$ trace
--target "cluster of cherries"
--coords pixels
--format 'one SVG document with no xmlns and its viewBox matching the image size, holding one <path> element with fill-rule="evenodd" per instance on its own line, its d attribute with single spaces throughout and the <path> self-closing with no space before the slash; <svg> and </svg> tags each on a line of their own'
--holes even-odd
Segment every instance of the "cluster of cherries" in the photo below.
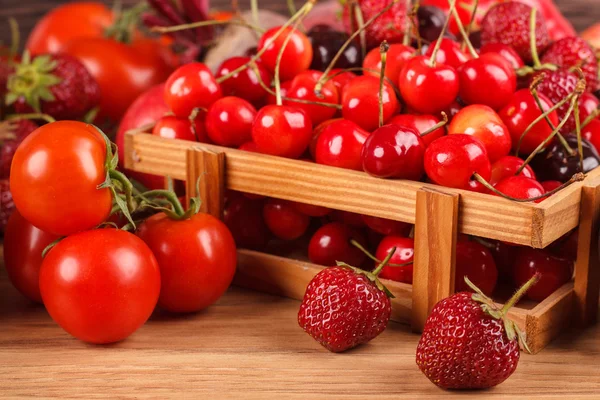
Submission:
<svg viewBox="0 0 600 400">
<path fill-rule="evenodd" d="M 491 8 L 483 19 L 482 30 L 475 35 L 461 24 L 452 3 L 448 17 L 437 7 L 423 6 L 413 15 L 414 29 L 402 43 L 383 44 L 363 54 L 357 31 L 351 35 L 318 25 L 305 34 L 298 27 L 311 6 L 309 1 L 286 25 L 263 32 L 257 46 L 245 56 L 229 58 L 214 74 L 199 61 L 182 66 L 166 82 L 165 101 L 172 111 L 155 125 L 153 135 L 197 141 L 360 171 L 382 178 L 424 180 L 448 187 L 500 195 L 519 201 L 540 201 L 600 164 L 595 144 L 600 145 L 600 121 L 596 118 L 599 101 L 592 93 L 598 83 L 583 59 L 576 62 L 563 54 L 569 43 L 547 43 L 547 32 L 540 14 L 522 3 L 506 2 Z M 230 192 L 226 203 L 225 219 L 239 246 L 264 250 L 274 235 L 279 250 L 287 248 L 281 242 L 295 243 L 309 237 L 308 254 L 311 262 L 333 266 L 336 260 L 370 269 L 394 247 L 398 249 L 380 277 L 411 283 L 414 244 L 409 224 L 281 200 Z M 468 238 L 459 239 L 457 251 L 457 277 L 468 276 L 485 294 L 493 293 L 498 279 L 508 277 L 519 287 L 537 272 L 543 273 L 539 283 L 527 295 L 541 301 L 572 276 L 576 231 L 545 251 Z M 453 16 L 463 36 L 462 44 L 446 31 Z M 510 20 L 509 26 L 499 31 L 499 21 Z M 504 40 L 507 30 L 513 29 L 511 38 L 515 43 Z M 457 279 L 457 290 L 465 289 L 463 279 Z"/>
</svg>

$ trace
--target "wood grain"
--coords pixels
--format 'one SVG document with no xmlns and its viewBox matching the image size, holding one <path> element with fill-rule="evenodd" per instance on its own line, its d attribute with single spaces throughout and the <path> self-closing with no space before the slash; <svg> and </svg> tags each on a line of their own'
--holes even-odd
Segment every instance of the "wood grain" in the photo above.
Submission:
<svg viewBox="0 0 600 400">
<path fill-rule="evenodd" d="M 220 219 L 222 215 L 224 205 L 225 189 L 224 183 L 225 159 L 225 154 L 222 152 L 214 152 L 199 146 L 188 149 L 187 156 L 186 199 L 188 205 L 191 197 L 199 197 L 201 200 L 201 206 L 200 211 L 211 214 L 215 217 Z"/>
</svg>

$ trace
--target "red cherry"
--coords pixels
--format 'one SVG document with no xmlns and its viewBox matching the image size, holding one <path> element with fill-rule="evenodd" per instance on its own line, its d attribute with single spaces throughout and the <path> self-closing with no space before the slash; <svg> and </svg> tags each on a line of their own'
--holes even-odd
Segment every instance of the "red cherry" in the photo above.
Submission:
<svg viewBox="0 0 600 400">
<path fill-rule="evenodd" d="M 332 166 L 362 171 L 361 153 L 363 145 L 369 136 L 368 132 L 364 130 L 352 121 L 342 119 L 333 122 L 326 126 L 318 137 L 315 150 L 315 159 L 317 163 Z"/>
<path fill-rule="evenodd" d="M 470 56 L 462 50 L 459 43 L 449 38 L 443 38 L 439 50 L 436 55 L 436 63 L 446 65 L 456 69 L 458 68 L 470 59 Z M 430 58 L 436 45 L 437 39 L 430 44 L 425 53 L 426 57 Z"/>
<path fill-rule="evenodd" d="M 519 247 L 511 245 L 501 241 L 495 241 L 491 250 L 498 272 L 498 277 L 500 281 L 509 282 L 513 282 L 513 269 L 517 251 Z"/>
<path fill-rule="evenodd" d="M 449 126 L 448 134 L 465 134 L 473 136 L 480 140 L 484 145 L 487 151 L 490 161 L 494 162 L 504 156 L 508 155 L 510 151 L 512 142 L 508 129 L 495 111 L 489 107 L 484 105 L 471 105 L 462 109 L 452 120 Z"/>
<path fill-rule="evenodd" d="M 281 58 L 280 71 L 280 77 L 281 81 L 285 81 L 290 80 L 300 73 L 309 69 L 313 56 L 313 50 L 309 39 L 304 33 L 291 27 L 286 27 L 276 39 L 272 39 L 282 27 L 274 27 L 265 32 L 260 39 L 257 47 L 259 52 L 266 48 L 265 52 L 261 55 L 260 59 L 271 73 L 274 73 L 276 66 L 279 53 L 287 37 L 291 35 L 291 39 L 289 40 Z"/>
<path fill-rule="evenodd" d="M 481 142 L 469 135 L 461 134 L 456 134 L 442 137 L 432 142 L 425 152 L 424 164 L 427 175 L 433 182 L 443 186 L 466 189 L 470 188 L 469 184 L 474 174 L 477 173 L 482 176 L 484 180 L 489 180 L 491 173 L 491 165 L 485 148 Z"/>
<path fill-rule="evenodd" d="M 519 169 L 524 164 L 524 160 L 518 157 L 512 156 L 504 156 L 492 164 L 492 168 L 491 177 L 489 183 L 495 185 L 502 180 L 509 177 L 514 176 Z M 536 179 L 535 173 L 528 164 L 521 172 L 519 175 L 534 179 Z"/>
<path fill-rule="evenodd" d="M 321 92 L 322 97 L 318 97 L 315 92 L 315 87 L 322 75 L 322 72 L 310 70 L 299 74 L 292 80 L 289 88 L 286 93 L 286 97 L 308 101 L 332 104 L 339 104 L 339 95 L 336 87 L 333 81 L 327 81 L 323 86 Z M 314 104 L 306 104 L 284 100 L 283 104 L 295 107 L 304 111 L 308 115 L 315 126 L 333 117 L 337 110 L 335 108 Z"/>
<path fill-rule="evenodd" d="M 501 43 L 489 43 L 481 47 L 480 52 L 481 55 L 490 53 L 494 53 L 499 55 L 503 57 L 507 61 L 508 61 L 512 68 L 516 70 L 524 66 L 525 65 L 522 59 L 514 49 L 508 45 Z"/>
<path fill-rule="evenodd" d="M 270 231 L 276 236 L 281 239 L 288 240 L 293 240 L 298 238 L 306 232 L 310 222 L 310 217 L 297 211 L 288 201 L 277 199 L 268 199 L 263 208 L 263 216 L 266 224 Z"/>
<path fill-rule="evenodd" d="M 222 96 L 222 90 L 209 68 L 203 63 L 195 62 L 181 66 L 172 73 L 167 80 L 165 86 L 165 102 L 174 114 L 181 118 L 187 118 L 195 108 L 202 108 L 206 109 Z"/>
<path fill-rule="evenodd" d="M 287 96 L 292 83 L 292 81 L 281 82 L 280 89 L 282 98 L 288 97 Z M 271 105 L 275 105 L 277 104 L 277 100 L 275 95 L 270 93 L 267 96 L 266 104 Z"/>
<path fill-rule="evenodd" d="M 415 48 L 401 44 L 390 44 L 387 53 L 385 76 L 393 82 L 397 82 L 401 71 L 405 61 L 412 57 L 415 52 Z M 371 75 L 379 78 L 381 69 L 381 54 L 379 48 L 373 48 L 366 56 L 363 62 L 363 66 L 365 75 Z"/>
<path fill-rule="evenodd" d="M 399 221 L 396 221 L 378 217 L 362 215 L 362 219 L 367 226 L 374 231 L 383 235 L 395 235 L 400 236 L 407 235 L 411 228 L 411 224 Z"/>
<path fill-rule="evenodd" d="M 221 146 L 236 147 L 241 145 L 251 140 L 252 125 L 257 112 L 255 108 L 247 101 L 240 98 L 232 97 L 224 97 L 216 101 L 208 110 L 206 117 L 206 128 L 208 135 L 213 142 Z"/>
<path fill-rule="evenodd" d="M 373 132 L 366 140 L 362 148 L 361 154 L 362 166 L 365 172 L 373 176 L 383 178 L 393 178 L 415 180 L 420 180 L 424 173 L 423 160 L 426 147 L 418 132 L 412 128 L 396 125 L 385 125 Z"/>
<path fill-rule="evenodd" d="M 252 138 L 258 149 L 262 153 L 291 158 L 298 158 L 304 153 L 312 137 L 312 124 L 308 116 L 301 110 L 291 106 L 285 106 L 269 105 L 262 108 L 257 114 L 252 129 Z"/>
<path fill-rule="evenodd" d="M 358 75 L 350 71 L 345 71 L 341 69 L 333 69 L 329 72 L 328 77 L 333 77 L 331 79 L 338 90 L 338 94 L 342 94 L 344 89 L 348 83 L 357 77 Z"/>
<path fill-rule="evenodd" d="M 353 239 L 364 247 L 366 244 L 366 239 L 362 233 L 357 229 L 338 222 L 333 222 L 325 225 L 318 229 L 312 237 L 309 243 L 308 250 L 308 254 L 309 260 L 313 263 L 326 266 L 335 266 L 337 261 L 344 262 L 350 265 L 357 266 L 361 265 L 364 261 L 366 257 L 364 253 L 349 242 Z"/>
<path fill-rule="evenodd" d="M 271 235 L 265 223 L 262 215 L 263 201 L 251 200 L 241 195 L 241 193 L 235 193 L 227 200 L 223 215 L 223 221 L 230 230 L 234 238 L 238 248 L 246 248 L 254 250 L 264 250 Z"/>
<path fill-rule="evenodd" d="M 259 153 L 259 151 L 255 143 L 250 141 L 240 145 L 238 149 L 241 150 L 251 152 Z"/>
<path fill-rule="evenodd" d="M 543 250 L 536 249 L 525 247 L 518 249 L 514 267 L 514 277 L 516 286 L 521 286 L 537 273 L 541 275 L 539 281 L 530 288 L 525 295 L 528 298 L 535 301 L 542 301 L 563 285 L 571 280 L 573 272 L 574 266 L 573 262 L 565 259 L 558 258 Z"/>
<path fill-rule="evenodd" d="M 495 188 L 502 193 L 516 199 L 531 199 L 543 195 L 545 191 L 542 185 L 534 179 L 521 175 L 517 176 L 511 176 L 500 181 L 495 186 Z M 534 202 L 539 203 L 545 199 L 539 199 Z"/>
<path fill-rule="evenodd" d="M 500 110 L 498 114 L 508 129 L 512 139 L 512 147 L 515 150 L 524 131 L 532 122 L 542 114 L 533 96 L 528 89 L 522 89 L 515 92 L 507 105 Z M 552 130 L 546 121 L 543 119 L 535 124 L 522 140 L 520 148 L 520 153 L 529 154 L 551 134 Z M 547 97 L 538 93 L 544 112 L 551 108 L 553 105 Z M 554 126 L 558 125 L 558 116 L 555 110 L 548 115 Z"/>
<path fill-rule="evenodd" d="M 380 80 L 372 76 L 360 76 L 349 82 L 344 89 L 342 96 L 342 115 L 346 119 L 356 123 L 362 128 L 370 132 L 378 128 L 379 124 L 379 88 Z M 382 97 L 383 101 L 383 107 L 384 123 L 390 119 L 399 109 L 399 104 L 392 86 L 388 83 L 384 81 L 383 93 Z"/>
<path fill-rule="evenodd" d="M 153 135 L 169 139 L 176 139 L 192 141 L 196 141 L 196 137 L 192 131 L 189 119 L 185 118 L 180 118 L 173 116 L 165 116 L 158 120 L 153 129 L 152 133 Z M 204 131 L 204 124 L 198 124 L 199 129 L 202 134 Z"/>
<path fill-rule="evenodd" d="M 463 107 L 464 106 L 457 101 L 454 101 L 453 103 L 444 110 L 443 111 L 447 116 L 449 120 L 450 121 L 461 111 Z M 440 111 L 440 113 L 438 113 L 438 118 L 442 119 L 443 118 Z"/>
<path fill-rule="evenodd" d="M 549 192 L 556 189 L 561 186 L 562 186 L 562 183 L 559 181 L 554 180 L 550 180 L 548 181 L 544 181 L 540 183 L 546 192 Z"/>
<path fill-rule="evenodd" d="M 343 120 L 340 118 L 336 118 L 338 119 L 331 119 L 323 122 L 316 127 L 313 131 L 313 135 L 311 139 L 311 141 L 309 145 L 309 151 L 314 160 L 316 153 L 316 148 L 319 136 L 325 128 L 333 122 Z"/>
<path fill-rule="evenodd" d="M 517 87 L 517 79 L 516 74 L 510 63 L 501 56 L 495 53 L 482 54 L 479 58 L 473 59 L 468 61 L 458 68 L 458 72 L 460 84 L 459 97 L 467 104 L 481 104 L 486 105 L 495 110 L 499 110 L 509 103 Z"/>
<path fill-rule="evenodd" d="M 396 249 L 389 262 L 393 264 L 405 264 L 413 261 L 414 255 L 414 239 L 394 235 L 384 237 L 377 248 L 375 255 L 377 259 L 382 260 L 386 258 L 394 246 Z M 409 264 L 403 267 L 386 265 L 381 272 L 379 277 L 409 284 L 412 284 L 413 276 L 413 265 Z"/>
<path fill-rule="evenodd" d="M 593 94 L 588 92 L 584 92 L 581 96 L 578 101 L 580 116 L 580 121 L 584 121 L 585 119 L 599 108 L 600 108 L 600 100 Z"/>
<path fill-rule="evenodd" d="M 442 64 L 430 65 L 428 57 L 422 56 L 418 56 L 407 61 L 399 77 L 399 88 L 403 99 L 409 107 L 420 113 L 429 114 L 435 114 L 448 108 L 455 100 L 459 91 L 459 81 L 457 72 L 453 67 Z"/>
<path fill-rule="evenodd" d="M 458 241 L 456 247 L 456 267 L 455 288 L 456 292 L 465 291 L 471 291 L 464 279 L 466 275 L 482 292 L 488 296 L 492 294 L 495 288 L 498 276 L 497 268 L 493 257 L 489 249 L 477 242 L 473 241 Z"/>
<path fill-rule="evenodd" d="M 576 229 L 564 235 L 560 238 L 554 242 L 547 248 L 551 253 L 560 258 L 570 260 L 574 262 L 577 260 L 578 246 L 578 242 L 579 234 L 578 229 Z"/>
<path fill-rule="evenodd" d="M 431 115 L 400 114 L 392 117 L 388 123 L 412 128 L 421 134 L 427 131 L 440 122 L 440 119 L 435 116 Z M 421 137 L 426 147 L 437 138 L 444 136 L 446 132 L 445 127 L 441 127 Z"/>
<path fill-rule="evenodd" d="M 308 204 L 297 202 L 290 202 L 295 209 L 295 210 L 301 213 L 311 217 L 322 217 L 330 214 L 332 210 L 328 208 L 320 206 Z"/>
<path fill-rule="evenodd" d="M 588 140 L 597 150 L 600 150 L 600 119 L 596 119 L 588 123 L 583 129 L 582 127 L 581 133 L 583 138 Z"/>
<path fill-rule="evenodd" d="M 356 213 L 346 211 L 338 210 L 334 210 L 331 214 L 331 218 L 335 221 L 344 223 L 344 224 L 356 227 L 366 227 L 365 223 L 361 215 Z"/>
<path fill-rule="evenodd" d="M 221 82 L 221 87 L 224 95 L 229 96 L 236 96 L 248 101 L 256 105 L 263 101 L 266 97 L 268 93 L 260 84 L 261 79 L 265 85 L 269 86 L 272 78 L 270 73 L 260 61 L 255 62 L 259 75 L 257 75 L 253 68 L 247 68 L 240 72 Z M 250 57 L 233 57 L 224 61 L 219 68 L 216 75 L 217 78 L 228 75 L 229 73 L 246 64 L 250 61 Z"/>
</svg>

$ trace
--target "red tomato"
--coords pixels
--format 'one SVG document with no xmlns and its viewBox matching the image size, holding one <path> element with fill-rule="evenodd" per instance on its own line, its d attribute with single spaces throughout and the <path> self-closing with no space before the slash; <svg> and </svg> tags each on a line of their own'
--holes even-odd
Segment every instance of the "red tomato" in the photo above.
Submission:
<svg viewBox="0 0 600 400">
<path fill-rule="evenodd" d="M 106 157 L 106 146 L 98 130 L 91 125 L 75 121 L 59 121 L 42 126 L 29 135 L 21 144 L 15 153 L 11 168 L 10 185 L 15 205 L 24 218 L 43 231 L 54 234 L 64 236 L 93 228 L 108 219 L 112 206 L 112 196 L 109 188 L 97 189 L 106 179 L 105 161 Z"/>
<path fill-rule="evenodd" d="M 4 264 L 10 280 L 14 287 L 26 297 L 33 301 L 40 303 L 42 302 L 39 286 L 39 270 L 42 263 L 42 253 L 44 249 L 59 237 L 42 231 L 32 225 L 26 220 L 15 210 L 9 219 L 6 227 L 4 239 Z"/>
<path fill-rule="evenodd" d="M 162 286 L 158 303 L 160 307 L 172 312 L 194 312 L 202 310 L 216 302 L 228 288 L 235 273 L 237 256 L 235 243 L 232 234 L 222 222 L 208 214 L 197 214 L 186 220 L 174 220 L 161 213 L 148 218 L 139 228 L 137 234 L 150 248 L 156 256 L 160 269 Z"/>
<path fill-rule="evenodd" d="M 98 229 L 84 232 L 67 237 L 59 243 L 46 255 L 40 270 L 40 289 L 44 305 L 53 319 L 70 334 L 83 341 L 99 344 L 112 343 L 125 339 L 145 323 L 153 311 L 158 299 L 161 284 L 160 273 L 155 257 L 143 241 L 129 232 L 113 229 Z"/>
</svg>

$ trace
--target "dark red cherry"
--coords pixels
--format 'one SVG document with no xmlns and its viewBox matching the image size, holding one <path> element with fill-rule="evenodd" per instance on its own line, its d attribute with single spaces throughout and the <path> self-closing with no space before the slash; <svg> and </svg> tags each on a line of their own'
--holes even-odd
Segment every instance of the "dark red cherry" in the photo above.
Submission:
<svg viewBox="0 0 600 400">
<path fill-rule="evenodd" d="M 564 235 L 549 246 L 548 249 L 551 253 L 560 258 L 570 260 L 574 262 L 577 260 L 579 231 L 576 229 Z"/>
<path fill-rule="evenodd" d="M 452 120 L 447 131 L 449 135 L 458 134 L 465 134 L 473 136 L 483 143 L 487 151 L 490 161 L 494 162 L 504 156 L 508 155 L 510 151 L 512 142 L 508 129 L 495 111 L 488 106 L 476 104 L 468 106 L 462 109 Z"/>
<path fill-rule="evenodd" d="M 312 45 L 313 53 L 313 59 L 310 68 L 314 70 L 324 71 L 329 65 L 338 51 L 347 40 L 348 36 L 346 33 L 333 30 L 324 30 L 313 27 L 308 33 L 308 37 Z M 345 49 L 334 65 L 334 68 L 338 68 L 345 69 L 361 66 L 361 53 L 360 44 L 356 41 L 352 41 Z"/>
<path fill-rule="evenodd" d="M 438 117 L 431 115 L 400 114 L 392 117 L 388 123 L 412 128 L 421 134 L 422 134 L 429 130 L 441 121 Z M 420 136 L 426 146 L 427 146 L 436 139 L 445 135 L 446 131 L 445 127 L 440 127 L 424 136 Z"/>
<path fill-rule="evenodd" d="M 364 171 L 373 176 L 383 178 L 391 178 L 415 180 L 420 180 L 424 173 L 423 160 L 426 147 L 418 132 L 412 128 L 398 125 L 385 125 L 373 132 L 366 140 L 362 148 L 361 154 L 362 166 Z"/>
<path fill-rule="evenodd" d="M 257 113 L 256 109 L 247 101 L 238 97 L 229 96 L 221 98 L 211 105 L 206 115 L 206 130 L 209 137 L 214 143 L 222 146 L 237 147 L 251 140 L 252 138 L 252 126 Z"/>
<path fill-rule="evenodd" d="M 276 66 L 279 53 L 288 36 L 292 35 L 283 52 L 280 65 L 280 78 L 281 82 L 293 79 L 296 75 L 309 69 L 313 58 L 313 50 L 310 41 L 306 35 L 300 31 L 291 27 L 284 28 L 283 32 L 275 39 L 272 39 L 282 27 L 275 27 L 266 31 L 261 37 L 258 43 L 258 50 L 263 51 L 266 47 L 266 51 L 260 57 L 266 68 L 272 73 L 274 73 Z"/>
<path fill-rule="evenodd" d="M 492 168 L 491 177 L 489 183 L 495 185 L 504 179 L 515 175 L 524 162 L 521 158 L 513 156 L 504 156 L 492 164 Z M 526 167 L 518 174 L 529 178 L 536 179 L 535 173 L 528 164 Z"/>
<path fill-rule="evenodd" d="M 459 91 L 459 84 L 458 75 L 456 71 L 453 67 L 442 64 L 431 65 L 427 56 L 417 56 L 407 61 L 399 77 L 399 87 L 402 97 L 408 106 L 419 113 L 428 114 L 436 114 L 447 109 L 455 100 Z"/>
<path fill-rule="evenodd" d="M 343 262 L 355 266 L 360 265 L 364 262 L 366 257 L 364 253 L 355 246 L 351 244 L 351 239 L 366 247 L 366 239 L 359 229 L 337 222 L 333 222 L 324 225 L 316 231 L 309 242 L 308 251 L 309 260 L 313 263 L 325 266 L 335 266 L 337 261 Z"/>
<path fill-rule="evenodd" d="M 427 175 L 433 182 L 443 186 L 465 189 L 470 189 L 470 182 L 474 174 L 477 173 L 486 180 L 489 180 L 491 173 L 491 165 L 485 148 L 481 142 L 469 135 L 461 134 L 455 134 L 441 137 L 430 144 L 427 148 L 425 152 L 424 164 Z"/>
<path fill-rule="evenodd" d="M 379 124 L 379 85 L 380 81 L 377 77 L 367 75 L 358 77 L 348 83 L 344 89 L 342 96 L 342 116 L 346 119 L 354 122 L 363 129 L 370 132 L 378 128 Z M 392 87 L 389 83 L 385 82 L 383 88 L 383 96 L 382 94 L 384 123 L 390 119 L 399 109 L 399 103 Z"/>
<path fill-rule="evenodd" d="M 270 73 L 260 61 L 255 62 L 259 74 L 257 75 L 253 68 L 247 68 L 240 72 L 221 82 L 221 87 L 225 96 L 236 96 L 244 99 L 256 105 L 265 100 L 268 93 L 260 84 L 261 79 L 266 86 L 270 86 L 272 78 Z M 232 57 L 223 62 L 217 71 L 216 77 L 218 78 L 229 74 L 229 73 L 246 64 L 250 61 L 250 57 Z"/>
<path fill-rule="evenodd" d="M 260 110 L 256 116 L 252 129 L 252 138 L 258 149 L 262 153 L 291 158 L 297 158 L 301 156 L 307 148 L 312 136 L 312 123 L 304 111 L 292 106 L 287 106 L 267 105 Z"/>
<path fill-rule="evenodd" d="M 327 81 L 323 86 L 321 90 L 321 98 L 315 92 L 315 87 L 322 75 L 322 72 L 310 70 L 299 74 L 292 80 L 289 88 L 286 93 L 286 97 L 306 101 L 327 103 L 335 105 L 339 104 L 340 100 L 338 92 L 333 81 Z M 330 107 L 314 104 L 307 104 L 284 100 L 283 104 L 295 107 L 304 111 L 310 118 L 314 126 L 315 126 L 333 117 L 338 109 Z"/>
<path fill-rule="evenodd" d="M 515 70 L 520 68 L 525 65 L 522 59 L 514 49 L 508 45 L 501 43 L 489 43 L 481 47 L 480 51 L 480 55 L 492 53 L 499 55 L 509 62 L 510 66 Z"/>
<path fill-rule="evenodd" d="M 342 119 L 333 122 L 324 128 L 318 137 L 315 150 L 315 159 L 317 163 L 332 166 L 362 171 L 361 153 L 363 145 L 369 136 L 368 132 L 364 130 L 355 123 L 348 120 Z"/>
<path fill-rule="evenodd" d="M 583 152 L 583 171 L 581 171 L 580 164 L 580 159 L 578 151 L 578 141 L 576 135 L 570 135 L 565 138 L 570 147 L 574 150 L 574 154 L 570 155 L 564 147 L 558 140 L 554 140 L 551 145 L 542 152 L 535 156 L 531 164 L 537 176 L 540 181 L 551 180 L 556 180 L 565 183 L 576 173 L 581 172 L 586 173 L 600 166 L 600 157 L 597 152 L 595 147 L 585 139 L 581 139 Z"/>
<path fill-rule="evenodd" d="M 395 84 L 398 80 L 401 71 L 406 61 L 414 55 L 415 49 L 409 46 L 397 43 L 389 45 L 387 56 L 385 72 L 385 76 Z M 381 69 L 381 54 L 379 48 L 373 48 L 366 56 L 363 62 L 363 66 L 365 75 L 371 75 L 379 78 Z"/>
<path fill-rule="evenodd" d="M 412 225 L 404 222 L 391 220 L 383 218 L 377 217 L 372 216 L 362 215 L 362 219 L 367 226 L 374 231 L 383 235 L 394 235 L 401 236 L 408 235 Z"/>
<path fill-rule="evenodd" d="M 348 83 L 358 76 L 354 73 L 350 71 L 344 71 L 340 69 L 332 69 L 328 75 L 328 77 L 332 77 L 331 80 L 334 84 L 338 90 L 338 94 L 339 94 L 341 99 L 341 95 L 344 89 Z"/>
<path fill-rule="evenodd" d="M 492 294 L 496 286 L 498 275 L 497 268 L 493 256 L 489 249 L 477 242 L 473 241 L 458 241 L 456 247 L 456 265 L 455 288 L 456 292 L 467 291 L 471 291 L 464 279 L 465 276 L 479 288 L 482 292 L 488 296 Z"/>
<path fill-rule="evenodd" d="M 179 118 L 175 116 L 165 116 L 159 119 L 153 128 L 152 133 L 153 135 L 169 139 L 177 139 L 191 141 L 197 141 L 196 136 L 192 130 L 192 129 L 189 119 L 185 118 Z M 197 124 L 196 129 L 199 134 L 200 139 L 206 138 L 205 128 L 202 120 Z"/>
<path fill-rule="evenodd" d="M 501 241 L 493 241 L 493 247 L 490 249 L 498 271 L 498 280 L 505 282 L 513 282 L 513 270 L 517 251 L 519 247 L 511 245 Z"/>
<path fill-rule="evenodd" d="M 456 69 L 469 60 L 470 56 L 462 50 L 459 43 L 449 38 L 443 38 L 440 48 L 436 55 L 436 62 L 439 64 L 443 64 L 452 67 Z M 431 57 L 437 41 L 437 38 L 430 45 L 425 53 L 425 57 Z"/>
<path fill-rule="evenodd" d="M 322 217 L 331 213 L 332 210 L 328 208 L 320 206 L 309 204 L 297 202 L 290 202 L 295 209 L 295 210 L 301 213 L 311 217 Z"/>
<path fill-rule="evenodd" d="M 417 10 L 418 32 L 422 39 L 428 42 L 436 41 L 442 32 L 444 24 L 447 18 L 446 13 L 436 6 L 420 5 Z"/>
<path fill-rule="evenodd" d="M 514 278 L 516 286 L 521 286 L 537 273 L 540 273 L 540 280 L 535 284 L 526 292 L 525 296 L 530 299 L 536 301 L 542 301 L 562 286 L 571 280 L 574 267 L 573 261 L 556 257 L 544 250 L 523 247 L 518 249 L 514 267 Z"/>
<path fill-rule="evenodd" d="M 486 53 L 475 59 L 469 60 L 459 67 L 458 71 L 460 86 L 459 95 L 462 101 L 467 104 L 481 104 L 486 105 L 495 110 L 499 110 L 509 103 L 517 87 L 517 79 L 516 74 L 509 62 L 504 59 L 501 55 L 494 53 Z"/>
<path fill-rule="evenodd" d="M 517 176 L 510 176 L 498 182 L 494 187 L 500 192 L 515 199 L 532 199 L 543 195 L 545 191 L 542 185 L 534 179 L 521 175 Z M 537 204 L 545 199 L 534 200 Z"/>
<path fill-rule="evenodd" d="M 365 227 L 366 225 L 362 217 L 362 215 L 355 213 L 347 211 L 338 210 L 334 210 L 331 214 L 331 218 L 335 221 L 344 223 L 344 224 L 356 227 Z"/>
<path fill-rule="evenodd" d="M 522 89 L 515 92 L 507 105 L 500 110 L 498 114 L 508 129 L 512 140 L 512 149 L 516 150 L 521 136 L 528 126 L 537 118 L 542 114 L 533 96 L 528 89 Z M 535 124 L 522 140 L 520 145 L 519 152 L 523 154 L 529 154 L 535 150 L 551 133 L 552 129 L 544 119 Z M 538 94 L 544 112 L 550 109 L 553 105 L 545 95 Z M 547 115 L 555 127 L 558 123 L 558 118 L 556 110 Z"/>
<path fill-rule="evenodd" d="M 298 238 L 304 234 L 308 228 L 310 221 L 310 217 L 297 211 L 288 201 L 277 199 L 268 199 L 263 208 L 263 217 L 267 226 L 272 233 L 277 237 L 284 240 L 293 240 Z"/>
<path fill-rule="evenodd" d="M 414 258 L 414 239 L 393 235 L 384 237 L 377 248 L 375 256 L 379 261 L 385 259 L 394 246 L 396 249 L 390 260 L 391 264 L 401 264 L 412 263 L 402 267 L 385 265 L 379 276 L 380 278 L 389 279 L 394 281 L 412 284 L 413 278 L 413 267 L 412 262 Z"/>
<path fill-rule="evenodd" d="M 263 201 L 259 200 L 252 200 L 247 198 L 240 193 L 235 193 L 227 200 L 223 214 L 223 221 L 227 226 L 231 232 L 238 248 L 245 248 L 255 250 L 263 250 L 267 244 L 271 235 L 265 223 L 262 215 Z"/>
</svg>

